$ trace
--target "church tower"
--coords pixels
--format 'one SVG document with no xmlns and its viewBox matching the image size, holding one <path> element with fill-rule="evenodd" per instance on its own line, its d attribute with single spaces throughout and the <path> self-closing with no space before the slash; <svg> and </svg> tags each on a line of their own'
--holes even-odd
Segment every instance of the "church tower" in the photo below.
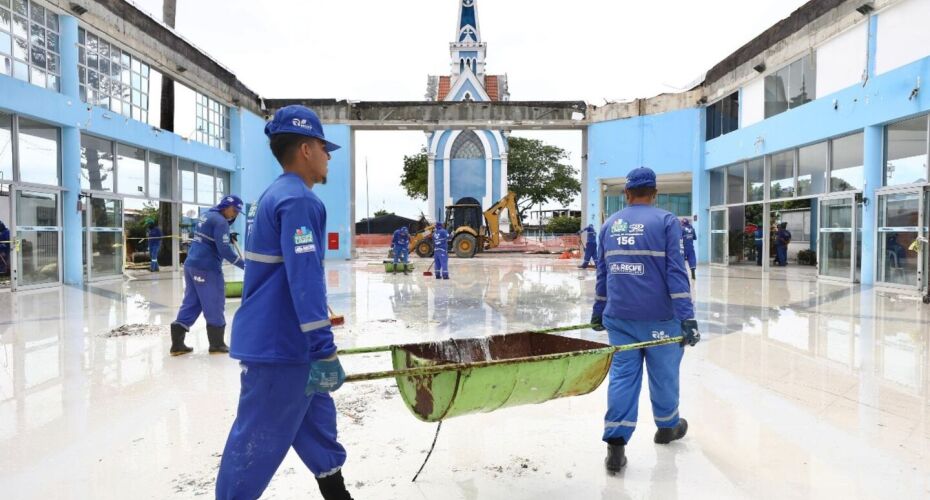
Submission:
<svg viewBox="0 0 930 500">
<path fill-rule="evenodd" d="M 443 221 L 444 207 L 467 198 L 475 199 L 485 210 L 507 193 L 507 146 L 505 132 L 494 130 L 446 130 L 427 133 L 429 176 L 428 194 L 429 216 L 434 221 Z M 454 37 L 450 45 L 450 70 L 448 76 L 429 76 L 426 97 L 428 101 L 468 101 L 481 102 L 509 100 L 506 75 L 487 75 L 485 70 L 486 46 L 481 37 L 478 15 L 477 0 L 458 0 L 458 13 Z"/>
</svg>

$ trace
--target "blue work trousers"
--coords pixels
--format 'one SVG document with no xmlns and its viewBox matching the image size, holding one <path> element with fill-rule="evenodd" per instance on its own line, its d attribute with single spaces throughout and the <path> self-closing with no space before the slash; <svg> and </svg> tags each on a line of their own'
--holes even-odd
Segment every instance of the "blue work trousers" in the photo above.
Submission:
<svg viewBox="0 0 930 500">
<path fill-rule="evenodd" d="M 158 255 L 160 250 L 160 242 L 156 244 L 150 244 L 148 248 L 150 257 L 150 271 L 155 272 L 159 271 L 158 259 Z"/>
<path fill-rule="evenodd" d="M 407 246 L 403 245 L 394 245 L 393 250 L 393 262 L 395 265 L 399 262 L 406 264 L 409 262 L 409 250 Z"/>
<path fill-rule="evenodd" d="M 224 278 L 221 271 L 203 271 L 184 266 L 185 288 L 181 306 L 175 322 L 189 330 L 202 312 L 208 326 L 222 327 L 226 325 L 225 314 L 225 291 Z"/>
<path fill-rule="evenodd" d="M 255 499 L 260 498 L 291 446 L 316 478 L 322 478 L 338 472 L 346 461 L 346 450 L 337 440 L 336 411 L 332 397 L 327 393 L 317 393 L 308 397 L 304 393 L 309 373 L 309 365 L 267 364 L 241 362 L 241 388 L 238 409 L 224 449 L 216 483 L 216 499 Z"/>
<path fill-rule="evenodd" d="M 688 264 L 690 269 L 695 270 L 697 262 L 696 259 L 696 254 L 693 246 L 689 247 L 685 246 L 685 259 Z"/>
<path fill-rule="evenodd" d="M 762 241 L 756 241 L 755 244 L 756 258 L 756 262 L 758 266 L 762 266 L 762 254 L 763 246 Z"/>
<path fill-rule="evenodd" d="M 444 250 L 434 250 L 434 266 L 436 273 L 436 278 L 449 279 L 448 264 L 448 253 Z"/>
<path fill-rule="evenodd" d="M 644 361 L 648 372 L 650 397 L 652 404 L 653 417 L 657 427 L 668 428 L 677 426 L 679 422 L 679 369 L 683 354 L 683 347 L 678 343 L 615 353 L 610 368 L 608 392 L 608 408 L 605 418 L 603 440 L 622 438 L 628 443 L 636 427 Z M 622 320 L 604 316 L 603 323 L 607 330 L 611 345 L 623 345 L 680 336 L 682 331 L 678 320 L 654 321 Z"/>
<path fill-rule="evenodd" d="M 583 262 L 581 268 L 587 268 L 589 261 L 596 265 L 596 256 L 597 248 L 596 244 L 589 243 L 585 246 Z"/>
<path fill-rule="evenodd" d="M 775 250 L 776 248 L 776 265 L 781 266 L 786 266 L 787 262 L 787 245 L 776 245 Z"/>
</svg>

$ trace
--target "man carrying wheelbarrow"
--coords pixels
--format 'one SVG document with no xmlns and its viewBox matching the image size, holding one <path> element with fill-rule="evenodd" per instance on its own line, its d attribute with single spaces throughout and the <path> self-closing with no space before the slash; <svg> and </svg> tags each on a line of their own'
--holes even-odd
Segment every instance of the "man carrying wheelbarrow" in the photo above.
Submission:
<svg viewBox="0 0 930 500">
<path fill-rule="evenodd" d="M 217 478 L 216 495 L 218 499 L 259 499 L 291 446 L 314 475 L 325 500 L 351 500 L 341 472 L 347 453 L 337 439 L 336 410 L 330 392 L 339 389 L 346 377 L 338 359 L 327 308 L 327 294 L 324 267 L 326 208 L 311 188 L 327 179 L 329 153 L 341 147 L 326 140 L 318 115 L 303 106 L 293 105 L 279 109 L 265 128 L 272 152 L 285 171 L 260 197 L 254 220 L 245 242 L 246 267 L 241 305 L 233 321 L 230 356 L 241 361 L 241 389 L 237 414 L 228 437 Z"/>
<path fill-rule="evenodd" d="M 393 262 L 392 274 L 397 272 L 397 265 L 400 260 L 403 264 L 403 270 L 404 274 L 408 274 L 407 263 L 408 265 L 409 251 L 409 243 L 410 241 L 408 229 L 404 226 L 394 231 L 392 238 Z"/>
<path fill-rule="evenodd" d="M 654 443 L 667 444 L 685 436 L 689 424 L 679 414 L 679 369 L 685 344 L 694 346 L 700 339 L 690 294 L 690 283 L 682 254 L 680 223 L 674 215 L 653 206 L 657 193 L 655 172 L 641 166 L 628 173 L 625 191 L 627 207 L 608 219 L 600 231 L 597 262 L 596 299 L 591 320 L 597 330 L 607 329 L 611 345 L 622 345 L 682 336 L 682 343 L 615 353 L 611 367 L 603 440 L 609 445 L 605 464 L 608 472 L 618 472 L 626 464 L 625 449 L 636 427 L 644 360 L 649 374 L 649 389 L 654 420 L 658 429 L 654 437 Z"/>
</svg>

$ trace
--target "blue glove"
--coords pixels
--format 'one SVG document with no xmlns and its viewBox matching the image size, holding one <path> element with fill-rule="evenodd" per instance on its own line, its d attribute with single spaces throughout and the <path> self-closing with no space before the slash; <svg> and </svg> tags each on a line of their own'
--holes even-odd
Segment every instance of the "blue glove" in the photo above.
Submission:
<svg viewBox="0 0 930 500">
<path fill-rule="evenodd" d="M 311 362 L 310 367 L 310 371 L 305 393 L 308 397 L 318 392 L 332 392 L 338 390 L 342 385 L 346 377 L 345 373 L 337 356 L 335 354 L 329 358 L 324 359 Z"/>
<path fill-rule="evenodd" d="M 592 325 L 592 329 L 596 331 L 603 331 L 606 329 L 603 325 L 603 320 L 601 314 L 596 314 L 596 313 L 592 315 L 590 322 L 593 326 Z"/>
<path fill-rule="evenodd" d="M 683 339 L 681 342 L 681 346 L 689 345 L 693 347 L 699 342 L 701 338 L 696 320 L 692 319 L 681 321 L 681 328 Z"/>
</svg>

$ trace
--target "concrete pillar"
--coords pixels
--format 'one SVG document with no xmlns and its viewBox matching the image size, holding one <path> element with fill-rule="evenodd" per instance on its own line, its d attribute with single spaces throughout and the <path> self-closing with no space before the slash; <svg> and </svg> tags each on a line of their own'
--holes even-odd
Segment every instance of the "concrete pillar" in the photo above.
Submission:
<svg viewBox="0 0 930 500">
<path fill-rule="evenodd" d="M 63 243 L 62 254 L 62 266 L 64 283 L 71 285 L 83 285 L 83 264 L 82 213 L 77 210 L 80 191 L 80 131 L 76 124 L 61 128 L 61 154 L 62 164 L 61 168 L 62 206 L 62 239 Z M 60 19 L 61 79 L 61 93 L 71 99 L 76 106 L 80 104 L 78 73 L 78 22 L 76 18 L 62 15 Z"/>
<path fill-rule="evenodd" d="M 864 128 L 864 178 L 863 199 L 865 200 L 862 213 L 862 228 L 860 245 L 862 249 L 861 276 L 861 284 L 874 284 L 876 276 L 876 261 L 877 203 L 876 190 L 881 187 L 883 180 L 883 126 L 870 126 Z"/>
<path fill-rule="evenodd" d="M 231 106 L 229 109 L 230 123 L 230 151 L 235 157 L 235 170 L 230 173 L 230 192 L 243 198 L 243 203 L 251 203 L 257 200 L 248 200 L 244 198 L 243 183 L 243 152 L 244 136 L 242 122 L 242 112 L 240 107 Z M 231 232 L 236 232 L 243 236 L 240 239 L 240 249 L 244 244 L 244 238 L 246 227 L 246 222 L 247 214 L 242 214 L 236 221 L 231 228 Z"/>
</svg>

